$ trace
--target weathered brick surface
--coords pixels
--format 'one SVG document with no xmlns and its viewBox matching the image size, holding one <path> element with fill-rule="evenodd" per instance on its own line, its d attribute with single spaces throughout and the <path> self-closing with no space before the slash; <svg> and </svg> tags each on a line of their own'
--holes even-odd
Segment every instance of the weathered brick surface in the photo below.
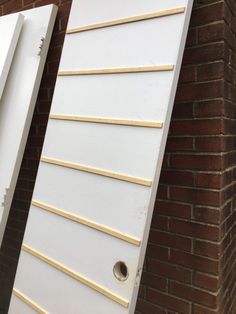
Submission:
<svg viewBox="0 0 236 314">
<path fill-rule="evenodd" d="M 175 313 L 198 314 L 236 314 L 236 204 L 235 191 L 236 169 L 235 165 L 236 155 L 236 104 L 236 4 L 235 0 L 195 0 L 194 7 L 172 119 L 158 192 L 146 256 L 145 265 L 136 314 L 171 314 Z M 59 4 L 59 13 L 56 23 L 27 145 L 0 255 L 0 313 L 6 314 L 19 252 L 27 217 L 29 205 L 34 184 L 56 77 L 71 0 L 9 0 L 0 0 L 0 15 L 50 3 Z"/>
<path fill-rule="evenodd" d="M 235 195 L 235 157 L 236 71 L 236 1 L 203 1 L 195 1 L 191 22 L 171 124 L 159 188 L 162 192 L 158 194 L 154 214 L 155 221 L 161 218 L 168 218 L 168 228 L 163 230 L 153 223 L 149 240 L 152 244 L 146 255 L 146 271 L 168 280 L 167 292 L 155 289 L 159 293 L 150 292 L 147 282 L 143 282 L 140 299 L 154 303 L 166 313 L 223 314 L 236 314 L 236 289 L 235 284 L 236 274 Z M 137 313 L 144 314 L 148 313 L 148 309 L 142 302 L 137 304 Z M 187 303 L 177 303 L 173 309 L 173 297 Z M 155 254 L 151 252 L 157 244 L 158 248 Z"/>
</svg>

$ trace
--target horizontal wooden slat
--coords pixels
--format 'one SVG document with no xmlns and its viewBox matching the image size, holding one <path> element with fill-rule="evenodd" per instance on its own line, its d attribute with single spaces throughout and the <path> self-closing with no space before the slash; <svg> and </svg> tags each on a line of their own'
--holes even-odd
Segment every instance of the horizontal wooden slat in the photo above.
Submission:
<svg viewBox="0 0 236 314">
<path fill-rule="evenodd" d="M 88 117 L 72 115 L 51 114 L 50 113 L 49 119 L 62 120 L 74 121 L 83 122 L 95 123 L 108 124 L 121 125 L 132 126 L 141 127 L 158 128 L 162 128 L 163 126 L 163 122 L 147 121 L 130 120 L 120 119 L 106 118 Z"/>
<path fill-rule="evenodd" d="M 180 7 L 178 8 L 170 9 L 152 13 L 141 15 L 134 16 L 126 18 L 117 19 L 117 20 L 108 21 L 100 23 L 93 24 L 71 29 L 66 30 L 66 34 L 71 34 L 86 31 L 91 30 L 108 27 L 125 24 L 130 23 L 147 20 L 166 16 L 170 16 L 182 13 L 186 12 L 185 11 L 185 7 Z"/>
<path fill-rule="evenodd" d="M 48 157 L 44 156 L 42 158 L 41 156 L 41 161 L 47 163 L 72 169 L 90 173 L 103 176 L 128 182 L 141 185 L 147 186 L 151 186 L 152 182 L 151 180 L 143 179 L 144 178 L 135 177 L 127 175 L 101 169 L 88 166 L 70 162 L 65 161 Z"/>
<path fill-rule="evenodd" d="M 128 308 L 129 304 L 129 302 L 121 297 L 100 285 L 89 279 L 73 271 L 62 264 L 50 258 L 38 251 L 25 244 L 22 245 L 22 250 L 30 254 L 44 262 L 60 271 L 74 279 L 87 286 L 102 294 L 107 297 L 123 306 L 123 307 Z"/>
<path fill-rule="evenodd" d="M 157 72 L 167 71 L 171 71 L 174 69 L 174 65 L 158 65 L 160 66 L 156 66 L 136 67 L 116 68 L 96 69 L 74 70 L 62 71 L 58 72 L 58 76 L 67 76 L 86 75 L 93 75 L 112 74 L 133 73 Z"/>
<path fill-rule="evenodd" d="M 18 290 L 15 288 L 13 288 L 13 294 L 16 296 L 22 301 L 28 305 L 39 314 L 49 314 L 49 313 L 34 302 Z"/>
<path fill-rule="evenodd" d="M 125 233 L 123 233 L 117 230 L 95 222 L 93 221 L 79 216 L 60 209 L 36 200 L 32 200 L 32 205 L 60 216 L 73 221 L 81 224 L 91 228 L 107 234 L 127 242 L 135 245 L 138 246 L 140 245 L 141 241 L 138 239 Z"/>
</svg>

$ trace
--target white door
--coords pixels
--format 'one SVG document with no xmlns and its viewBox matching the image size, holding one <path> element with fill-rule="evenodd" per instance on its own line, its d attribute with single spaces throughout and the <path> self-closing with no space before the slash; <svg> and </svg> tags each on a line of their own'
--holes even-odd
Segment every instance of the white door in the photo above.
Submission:
<svg viewBox="0 0 236 314">
<path fill-rule="evenodd" d="M 11 65 L 15 50 L 19 37 L 23 24 L 24 16 L 20 14 L 14 14 L 16 15 L 11 15 L 0 17 L 0 101 L 2 95 L 7 78 L 9 70 Z"/>
<path fill-rule="evenodd" d="M 3 237 L 10 208 L 21 163 L 33 114 L 45 62 L 51 36 L 57 12 L 57 8 L 52 5 L 44 7 L 23 11 L 24 23 L 21 34 L 15 53 L 8 77 L 0 103 L 0 198 L 0 246 Z M 12 14 L 9 19 L 15 19 L 19 14 Z"/>
<path fill-rule="evenodd" d="M 181 63 L 192 7 L 193 0 L 99 0 L 74 0 L 71 12 L 46 136 L 27 226 L 19 262 L 9 313 L 33 313 L 35 309 L 41 313 L 70 314 L 133 314 L 135 307 L 152 214 Z"/>
</svg>

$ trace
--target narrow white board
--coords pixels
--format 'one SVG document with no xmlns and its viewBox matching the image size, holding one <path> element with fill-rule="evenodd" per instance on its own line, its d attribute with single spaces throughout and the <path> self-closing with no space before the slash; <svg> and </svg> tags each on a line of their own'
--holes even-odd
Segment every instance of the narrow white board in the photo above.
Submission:
<svg viewBox="0 0 236 314">
<path fill-rule="evenodd" d="M 189 0 L 129 0 L 74 0 L 70 17 L 46 136 L 27 226 L 19 262 L 9 314 L 23 311 L 26 306 L 33 311 L 35 305 L 41 313 L 118 314 L 134 314 L 153 209 L 171 115 L 183 54 L 193 1 Z"/>
<path fill-rule="evenodd" d="M 1 37 L 0 44 L 0 101 L 2 95 L 9 71 L 17 44 L 21 31 L 23 25 L 24 17 L 22 14 L 17 14 L 13 15 L 5 16 L 0 17 L 0 39 Z"/>
<path fill-rule="evenodd" d="M 58 7 L 52 5 L 46 6 L 21 12 L 25 17 L 23 27 L 8 78 L 0 104 L 0 171 L 1 175 L 0 186 L 0 243 L 1 245 L 10 208 L 15 187 L 21 163 L 36 101 L 45 62 Z M 18 15 L 12 14 L 13 17 Z"/>
</svg>

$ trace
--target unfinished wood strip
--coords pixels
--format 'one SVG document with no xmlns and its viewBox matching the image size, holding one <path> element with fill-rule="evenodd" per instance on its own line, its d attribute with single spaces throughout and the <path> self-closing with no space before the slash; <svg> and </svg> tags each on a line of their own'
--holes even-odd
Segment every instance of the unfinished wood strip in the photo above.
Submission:
<svg viewBox="0 0 236 314">
<path fill-rule="evenodd" d="M 121 297 L 115 294 L 109 290 L 79 274 L 66 267 L 62 264 L 50 258 L 36 250 L 25 244 L 23 244 L 21 249 L 37 258 L 67 275 L 85 285 L 104 295 L 105 296 L 121 305 L 126 308 L 128 308 L 129 304 L 129 302 Z"/>
<path fill-rule="evenodd" d="M 160 128 L 164 127 L 162 122 L 148 121 L 127 120 L 121 119 L 101 118 L 91 117 L 87 117 L 72 115 L 51 114 L 50 114 L 49 118 L 51 119 L 60 120 L 84 122 L 95 123 L 108 124 L 121 125 L 130 126 L 143 127 L 156 128 Z"/>
<path fill-rule="evenodd" d="M 12 293 L 22 301 L 28 305 L 39 314 L 49 314 L 49 312 L 48 312 L 42 308 L 26 296 L 18 290 L 14 288 L 13 289 Z"/>
<path fill-rule="evenodd" d="M 166 16 L 170 16 L 182 13 L 186 12 L 185 11 L 185 7 L 180 7 L 178 8 L 170 9 L 152 13 L 124 18 L 119 19 L 100 23 L 93 24 L 71 29 L 66 30 L 66 34 L 71 34 L 95 29 L 108 27 L 125 24 L 130 23 L 147 20 Z"/>
<path fill-rule="evenodd" d="M 94 69 L 67 71 L 62 71 L 58 72 L 58 76 L 66 76 L 87 75 L 93 75 L 112 74 L 133 73 L 157 72 L 166 71 L 171 71 L 174 69 L 174 65 L 161 65 L 159 66 L 136 67 L 116 68 L 98 69 Z"/>
<path fill-rule="evenodd" d="M 81 171 L 95 174 L 120 180 L 141 185 L 147 186 L 151 187 L 152 181 L 145 179 L 122 174 L 97 168 L 92 167 L 75 163 L 60 160 L 44 156 L 42 158 L 41 156 L 41 161 L 47 163 L 68 168 Z"/>
<path fill-rule="evenodd" d="M 32 200 L 32 205 L 60 216 L 73 221 L 81 224 L 91 228 L 102 232 L 122 240 L 134 245 L 139 246 L 140 246 L 141 242 L 140 240 L 134 237 L 127 234 L 101 224 L 99 224 L 93 221 L 68 212 L 52 206 L 36 200 Z"/>
</svg>

